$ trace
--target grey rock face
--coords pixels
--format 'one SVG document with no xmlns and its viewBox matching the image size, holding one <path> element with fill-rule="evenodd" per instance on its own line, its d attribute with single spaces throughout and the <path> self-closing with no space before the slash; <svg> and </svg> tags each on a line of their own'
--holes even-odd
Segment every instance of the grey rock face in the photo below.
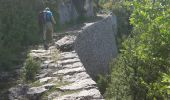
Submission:
<svg viewBox="0 0 170 100">
<path fill-rule="evenodd" d="M 117 54 L 118 53 L 116 44 L 115 35 L 116 34 L 114 30 L 116 26 L 115 25 L 116 21 L 114 20 L 113 16 L 108 16 L 107 18 L 103 19 L 103 20 L 90 25 L 85 27 L 80 33 L 77 37 L 77 38 L 75 42 L 75 49 L 79 56 L 81 61 L 85 67 L 87 72 L 94 78 L 99 74 L 105 74 L 109 72 L 109 63 Z"/>
<path fill-rule="evenodd" d="M 66 22 L 69 22 L 70 20 L 74 20 L 78 18 L 78 13 L 74 5 L 71 0 L 70 1 L 65 3 L 64 2 L 60 4 L 59 5 L 59 11 L 60 19 L 60 23 L 63 24 Z"/>
<path fill-rule="evenodd" d="M 72 20 L 74 20 L 78 19 L 78 17 L 82 16 L 89 17 L 93 17 L 94 15 L 94 11 L 93 7 L 94 3 L 93 5 L 93 0 L 68 0 L 65 2 L 60 3 L 58 8 L 59 8 L 60 23 L 63 24 Z"/>
<path fill-rule="evenodd" d="M 87 17 L 93 17 L 94 15 L 93 2 L 93 0 L 85 0 L 85 4 L 84 8 L 86 12 L 87 13 L 85 13 Z"/>
</svg>

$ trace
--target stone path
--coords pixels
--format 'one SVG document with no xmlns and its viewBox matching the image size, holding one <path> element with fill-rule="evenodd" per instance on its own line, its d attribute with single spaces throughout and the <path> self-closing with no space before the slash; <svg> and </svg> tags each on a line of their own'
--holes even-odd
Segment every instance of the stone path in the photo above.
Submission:
<svg viewBox="0 0 170 100">
<path fill-rule="evenodd" d="M 50 100 L 52 99 L 57 100 L 100 100 L 103 98 L 102 97 L 96 85 L 95 81 L 93 81 L 87 73 L 84 67 L 75 51 L 66 52 L 58 53 L 60 52 L 55 52 L 56 49 L 55 46 L 51 46 L 49 50 L 32 50 L 30 54 L 30 55 L 36 59 L 40 59 L 42 61 L 41 70 L 40 74 L 37 76 L 38 82 L 42 85 L 37 87 L 30 87 L 27 93 L 33 95 L 42 93 L 47 94 L 45 95 L 47 96 L 42 98 L 47 98 Z M 59 56 L 59 60 L 58 61 L 54 61 L 53 55 Z M 60 47 L 64 48 L 61 46 L 60 46 Z M 67 43 L 69 42 L 64 42 Z"/>
<path fill-rule="evenodd" d="M 42 48 L 35 50 L 31 50 L 30 55 L 31 56 L 35 59 L 37 59 L 41 61 L 41 69 L 39 73 L 36 77 L 37 81 L 28 85 L 29 86 L 23 86 L 23 85 L 16 87 L 12 88 L 9 90 L 10 92 L 9 96 L 10 100 L 15 100 L 13 99 L 20 100 L 71 100 L 103 100 L 103 98 L 98 89 L 96 85 L 96 82 L 92 80 L 92 79 L 86 72 L 86 70 L 80 60 L 77 54 L 74 50 L 74 43 L 76 36 L 77 35 L 67 35 L 55 42 L 55 45 L 51 46 L 48 50 L 40 49 Z"/>
</svg>

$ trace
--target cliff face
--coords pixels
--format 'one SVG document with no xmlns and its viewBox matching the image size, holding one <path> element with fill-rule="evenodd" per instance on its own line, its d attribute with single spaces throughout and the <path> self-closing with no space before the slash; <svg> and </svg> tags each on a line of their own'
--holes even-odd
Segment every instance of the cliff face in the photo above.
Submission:
<svg viewBox="0 0 170 100">
<path fill-rule="evenodd" d="M 60 23 L 63 24 L 72 20 L 76 20 L 77 18 L 82 16 L 86 17 L 90 17 L 94 16 L 93 3 L 93 1 L 91 0 L 69 0 L 65 2 L 61 2 L 58 7 L 59 11 Z"/>
<path fill-rule="evenodd" d="M 99 74 L 107 74 L 109 71 L 109 63 L 117 54 L 118 53 L 116 43 L 116 39 L 115 41 L 116 35 L 116 17 L 114 16 L 109 16 L 101 21 L 94 23 L 93 24 L 86 27 L 81 31 L 77 37 L 75 44 L 75 49 L 79 56 L 81 61 L 85 67 L 87 72 L 94 78 Z"/>
</svg>

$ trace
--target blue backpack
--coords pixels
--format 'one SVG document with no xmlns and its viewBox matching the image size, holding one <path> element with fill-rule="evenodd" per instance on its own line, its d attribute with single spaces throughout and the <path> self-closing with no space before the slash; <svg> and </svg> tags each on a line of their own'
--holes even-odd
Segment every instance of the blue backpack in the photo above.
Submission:
<svg viewBox="0 0 170 100">
<path fill-rule="evenodd" d="M 52 13 L 50 11 L 46 11 L 48 12 L 45 12 L 45 16 L 46 14 L 45 18 L 46 22 L 52 22 L 51 16 L 52 18 Z"/>
</svg>

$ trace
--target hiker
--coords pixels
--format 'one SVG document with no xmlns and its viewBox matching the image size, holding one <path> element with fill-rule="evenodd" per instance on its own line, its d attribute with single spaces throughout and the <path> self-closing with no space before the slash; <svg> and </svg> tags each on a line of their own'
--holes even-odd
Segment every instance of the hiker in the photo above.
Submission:
<svg viewBox="0 0 170 100">
<path fill-rule="evenodd" d="M 56 21 L 55 21 L 52 13 L 48 7 L 46 8 L 45 9 L 42 13 L 41 11 L 39 15 L 40 16 L 39 21 L 40 19 L 39 23 L 40 21 L 39 25 L 40 23 L 43 27 L 43 34 L 44 48 L 47 49 L 48 49 L 48 45 L 47 44 L 51 42 L 52 42 L 53 38 L 53 24 L 56 24 Z"/>
</svg>

